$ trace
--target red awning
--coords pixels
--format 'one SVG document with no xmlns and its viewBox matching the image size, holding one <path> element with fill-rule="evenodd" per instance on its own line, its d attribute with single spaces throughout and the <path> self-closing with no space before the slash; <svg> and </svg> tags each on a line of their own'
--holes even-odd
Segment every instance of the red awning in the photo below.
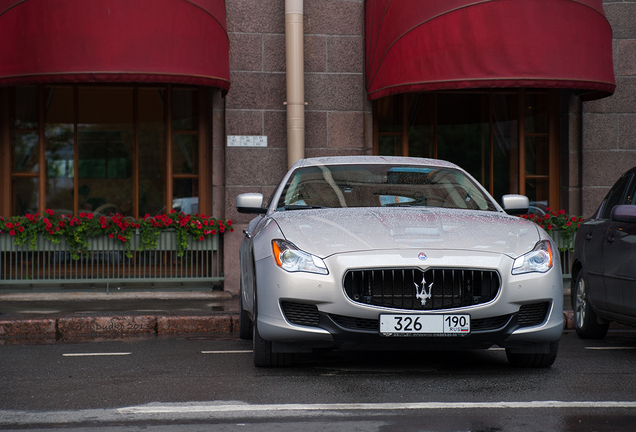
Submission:
<svg viewBox="0 0 636 432">
<path fill-rule="evenodd" d="M 391 94 L 431 90 L 504 87 L 561 88 L 579 89 L 583 99 L 594 99 L 611 95 L 615 88 L 612 55 L 612 30 L 605 16 L 601 0 L 427 0 L 423 1 L 403 0 L 366 0 L 366 75 L 369 98 L 373 100 Z"/>
<path fill-rule="evenodd" d="M 0 85 L 40 83 L 93 82 L 181 83 L 219 87 L 227 91 L 230 85 L 229 64 L 229 47 L 224 0 L 0 0 Z"/>
</svg>

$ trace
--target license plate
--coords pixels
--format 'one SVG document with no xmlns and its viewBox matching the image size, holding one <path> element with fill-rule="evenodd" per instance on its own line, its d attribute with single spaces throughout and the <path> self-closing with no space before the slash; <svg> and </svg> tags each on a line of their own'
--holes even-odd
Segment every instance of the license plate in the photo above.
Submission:
<svg viewBox="0 0 636 432">
<path fill-rule="evenodd" d="M 384 336 L 404 336 L 415 335 L 448 336 L 465 336 L 470 334 L 470 315 L 454 314 L 404 314 L 394 315 L 384 314 L 380 316 L 380 333 Z"/>
</svg>

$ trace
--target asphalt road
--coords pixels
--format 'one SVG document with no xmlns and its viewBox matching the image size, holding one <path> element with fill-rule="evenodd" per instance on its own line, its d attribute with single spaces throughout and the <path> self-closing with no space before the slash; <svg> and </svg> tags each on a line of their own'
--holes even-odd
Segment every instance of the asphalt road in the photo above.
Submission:
<svg viewBox="0 0 636 432">
<path fill-rule="evenodd" d="M 20 429 L 51 430 L 61 427 L 80 430 L 111 431 L 137 431 L 148 427 L 160 431 L 193 431 L 212 430 L 332 431 L 352 430 L 371 431 L 399 430 L 438 431 L 634 431 L 636 426 L 636 332 L 613 331 L 602 341 L 583 341 L 570 331 L 563 335 L 558 359 L 551 369 L 517 369 L 508 365 L 503 351 L 439 352 L 334 353 L 302 358 L 296 366 L 286 369 L 256 369 L 251 365 L 251 343 L 227 336 L 137 340 L 31 346 L 0 346 L 0 430 Z"/>
</svg>

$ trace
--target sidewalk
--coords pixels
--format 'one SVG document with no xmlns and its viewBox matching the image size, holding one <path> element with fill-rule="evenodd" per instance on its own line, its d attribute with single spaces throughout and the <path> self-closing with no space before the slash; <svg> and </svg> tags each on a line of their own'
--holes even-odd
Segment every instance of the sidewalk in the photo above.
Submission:
<svg viewBox="0 0 636 432">
<path fill-rule="evenodd" d="M 98 293 L 50 293 L 0 294 L 0 344 L 22 344 L 89 341 L 135 337 L 145 337 L 182 334 L 221 333 L 234 333 L 238 331 L 238 297 L 232 297 L 228 292 L 154 292 Z"/>
<path fill-rule="evenodd" d="M 238 323 L 239 306 L 238 297 L 222 291 L 214 292 L 144 292 L 108 293 L 52 293 L 0 294 L 0 344 L 25 344 L 93 341 L 125 338 L 214 333 L 232 334 L 238 332 Z M 573 329 L 573 316 L 570 304 L 569 289 L 564 294 L 564 316 L 566 329 Z"/>
</svg>

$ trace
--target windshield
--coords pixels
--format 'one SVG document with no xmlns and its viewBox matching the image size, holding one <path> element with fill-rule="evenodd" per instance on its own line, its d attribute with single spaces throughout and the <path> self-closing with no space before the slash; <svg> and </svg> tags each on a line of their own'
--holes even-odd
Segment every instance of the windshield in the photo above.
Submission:
<svg viewBox="0 0 636 432">
<path fill-rule="evenodd" d="M 403 206 L 407 207 L 437 207 L 497 211 L 496 207 L 488 196 L 483 193 L 476 184 L 460 171 L 452 168 L 403 165 L 366 164 L 362 165 L 323 165 L 297 168 L 292 174 L 283 191 L 277 204 L 277 211 L 316 208 L 379 207 Z"/>
</svg>

